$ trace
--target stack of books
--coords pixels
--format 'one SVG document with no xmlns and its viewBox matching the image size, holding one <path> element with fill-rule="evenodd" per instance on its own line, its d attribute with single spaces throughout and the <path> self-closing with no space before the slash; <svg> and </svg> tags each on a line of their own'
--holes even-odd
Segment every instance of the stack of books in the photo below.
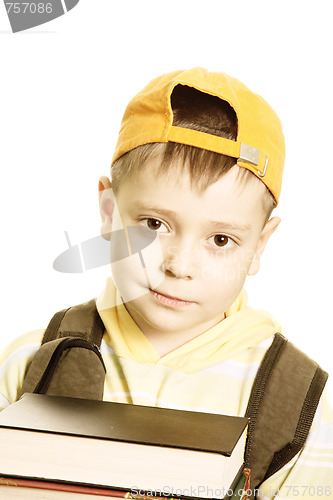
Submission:
<svg viewBox="0 0 333 500">
<path fill-rule="evenodd" d="M 0 498 L 64 499 L 69 498 L 73 500 L 96 497 L 137 498 L 153 497 L 166 498 L 229 498 L 235 487 L 243 484 L 246 490 L 249 477 L 248 471 L 244 471 L 243 459 L 248 418 L 161 408 L 32 394 L 25 394 L 21 399 L 0 413 Z"/>
</svg>

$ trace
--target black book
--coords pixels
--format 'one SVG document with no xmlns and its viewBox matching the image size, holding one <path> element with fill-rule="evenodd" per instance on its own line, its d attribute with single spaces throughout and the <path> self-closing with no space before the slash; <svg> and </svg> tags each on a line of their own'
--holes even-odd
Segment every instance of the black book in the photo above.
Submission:
<svg viewBox="0 0 333 500">
<path fill-rule="evenodd" d="M 242 417 L 115 403 L 32 394 L 25 394 L 19 401 L 11 405 L 0 413 L 0 475 L 38 480 L 65 482 L 107 488 L 125 489 L 139 496 L 146 494 L 154 496 L 184 496 L 208 498 L 224 498 L 243 469 L 243 459 L 248 418 Z"/>
</svg>

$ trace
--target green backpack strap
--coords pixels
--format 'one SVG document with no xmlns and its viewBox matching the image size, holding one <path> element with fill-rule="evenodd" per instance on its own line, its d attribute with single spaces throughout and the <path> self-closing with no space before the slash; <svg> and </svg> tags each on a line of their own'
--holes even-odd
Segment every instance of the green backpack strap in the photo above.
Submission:
<svg viewBox="0 0 333 500">
<path fill-rule="evenodd" d="M 44 334 L 41 346 L 34 357 L 25 377 L 20 396 L 27 392 L 68 397 L 75 397 L 89 399 L 103 399 L 103 394 L 106 369 L 100 351 L 100 347 L 105 328 L 96 308 L 95 299 L 88 302 L 60 311 L 53 316 Z"/>
<path fill-rule="evenodd" d="M 102 338 L 105 330 L 105 327 L 97 311 L 95 298 L 89 301 L 57 312 L 52 318 L 43 336 L 42 344 L 58 338 L 71 337 L 75 337 L 84 339 L 91 343 L 100 347 Z"/>
<path fill-rule="evenodd" d="M 328 374 L 324 371 L 312 360 L 283 337 L 280 333 L 276 333 L 272 345 L 268 350 L 260 366 L 254 383 L 246 412 L 246 416 L 250 418 L 245 456 L 245 465 L 251 469 L 251 489 L 258 488 L 260 484 L 288 463 L 303 447 L 309 432 Z"/>
</svg>

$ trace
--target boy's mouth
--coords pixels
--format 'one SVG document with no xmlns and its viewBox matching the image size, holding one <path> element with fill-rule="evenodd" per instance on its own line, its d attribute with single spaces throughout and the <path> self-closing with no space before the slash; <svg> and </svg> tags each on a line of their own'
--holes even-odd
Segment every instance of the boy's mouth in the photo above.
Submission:
<svg viewBox="0 0 333 500">
<path fill-rule="evenodd" d="M 173 297 L 166 295 L 160 293 L 151 289 L 149 289 L 151 293 L 155 298 L 157 300 L 164 305 L 171 307 L 184 307 L 193 304 L 193 302 L 184 300 L 176 297 Z"/>
</svg>

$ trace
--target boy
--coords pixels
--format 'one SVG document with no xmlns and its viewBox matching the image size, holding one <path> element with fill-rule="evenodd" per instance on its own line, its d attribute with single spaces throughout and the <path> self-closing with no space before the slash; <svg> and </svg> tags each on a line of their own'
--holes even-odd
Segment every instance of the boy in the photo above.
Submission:
<svg viewBox="0 0 333 500">
<path fill-rule="evenodd" d="M 189 71 L 170 73 L 154 80 L 130 102 L 124 116 L 112 168 L 112 182 L 106 177 L 101 178 L 99 186 L 103 236 L 111 240 L 111 264 L 114 283 L 109 279 L 104 292 L 97 300 L 97 309 L 106 329 L 101 348 L 107 372 L 104 390 L 104 400 L 244 416 L 259 367 L 280 326 L 267 314 L 247 307 L 243 286 L 246 276 L 257 273 L 264 248 L 281 220 L 270 216 L 279 199 L 284 158 L 284 141 L 279 120 L 268 104 L 236 80 L 224 75 L 196 68 Z M 310 434 L 301 452 L 295 455 L 284 467 L 260 484 L 260 498 L 290 498 L 298 495 L 307 498 L 317 496 L 332 497 L 332 416 L 322 396 Z M 17 399 L 28 367 L 40 343 L 42 332 L 36 332 L 16 341 L 4 354 L 0 368 L 0 387 L 3 407 Z"/>
</svg>

